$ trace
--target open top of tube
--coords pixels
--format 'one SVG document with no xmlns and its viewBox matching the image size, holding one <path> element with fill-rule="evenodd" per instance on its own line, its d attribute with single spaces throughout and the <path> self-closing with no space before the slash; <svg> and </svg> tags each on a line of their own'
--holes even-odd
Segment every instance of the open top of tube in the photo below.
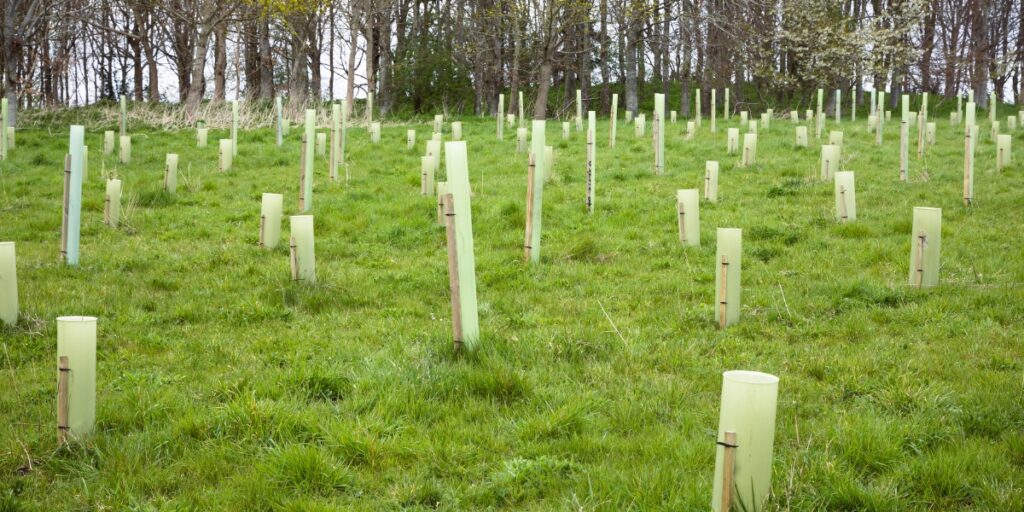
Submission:
<svg viewBox="0 0 1024 512">
<path fill-rule="evenodd" d="M 748 384 L 775 384 L 779 382 L 779 377 L 769 374 L 755 371 L 737 370 L 723 372 L 723 377 L 728 380 Z"/>
<path fill-rule="evenodd" d="M 60 316 L 62 317 L 57 317 L 57 321 L 66 322 L 81 322 L 83 323 L 94 322 L 98 321 L 96 317 L 88 316 Z"/>
</svg>

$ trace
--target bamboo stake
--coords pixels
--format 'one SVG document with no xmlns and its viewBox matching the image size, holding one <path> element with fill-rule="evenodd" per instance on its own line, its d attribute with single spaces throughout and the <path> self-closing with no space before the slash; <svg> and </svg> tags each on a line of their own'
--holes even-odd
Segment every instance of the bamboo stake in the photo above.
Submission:
<svg viewBox="0 0 1024 512">
<path fill-rule="evenodd" d="M 66 154 L 65 159 L 64 182 L 63 209 L 61 236 L 61 244 L 60 253 L 62 258 L 66 258 L 67 254 L 68 236 L 69 211 L 71 176 L 71 159 L 70 154 Z"/>
<path fill-rule="evenodd" d="M 687 244 L 687 236 L 685 224 L 685 215 L 686 215 L 684 202 L 677 201 L 678 225 L 680 240 L 683 244 Z"/>
<path fill-rule="evenodd" d="M 296 240 L 293 235 L 290 239 L 290 258 L 291 276 L 293 281 L 299 280 L 298 266 L 297 255 L 297 245 Z"/>
<path fill-rule="evenodd" d="M 448 262 L 450 291 L 452 303 L 453 341 L 455 351 L 461 350 L 463 343 L 463 334 L 462 330 L 460 285 L 458 271 L 458 256 L 456 246 L 456 235 L 454 205 L 454 195 L 448 192 L 443 199 L 447 240 Z"/>
<path fill-rule="evenodd" d="M 535 154 L 531 152 L 529 156 L 527 183 L 526 218 L 524 248 L 524 257 L 526 261 L 530 260 L 532 249 L 533 223 L 534 195 Z"/>
<path fill-rule="evenodd" d="M 729 264 L 727 255 L 723 255 L 721 262 L 721 290 L 719 298 L 719 328 L 726 328 L 727 318 L 727 313 L 728 295 L 727 286 L 728 266 Z"/>
<path fill-rule="evenodd" d="M 846 190 L 844 186 L 840 185 L 840 202 L 841 208 L 840 217 L 843 222 L 848 221 L 848 208 L 846 202 L 845 194 Z"/>
<path fill-rule="evenodd" d="M 67 355 L 59 357 L 58 394 L 57 416 L 58 430 L 58 444 L 62 445 L 67 442 L 67 435 L 69 428 L 69 379 L 70 369 Z"/>
<path fill-rule="evenodd" d="M 923 284 L 924 266 L 923 268 L 924 253 L 927 242 L 927 234 L 922 230 L 918 235 L 918 249 L 916 261 L 916 265 L 917 287 L 921 288 Z"/>
<path fill-rule="evenodd" d="M 734 468 L 735 460 L 735 451 L 738 447 L 736 443 L 736 433 L 732 431 L 728 431 L 724 433 L 724 441 L 719 443 L 723 446 L 723 480 L 721 510 L 723 512 L 730 512 L 732 504 L 732 491 L 734 486 L 733 481 L 735 472 Z"/>
</svg>

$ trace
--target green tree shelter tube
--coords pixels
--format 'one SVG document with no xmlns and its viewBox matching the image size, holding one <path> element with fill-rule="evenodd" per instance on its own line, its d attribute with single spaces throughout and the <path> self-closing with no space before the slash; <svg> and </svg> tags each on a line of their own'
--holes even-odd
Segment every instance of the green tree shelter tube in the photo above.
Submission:
<svg viewBox="0 0 1024 512">
<path fill-rule="evenodd" d="M 835 213 L 837 221 L 842 222 L 850 222 L 856 220 L 856 198 L 854 173 L 851 171 L 840 171 L 835 173 Z"/>
<path fill-rule="evenodd" d="M 290 216 L 293 266 L 293 279 L 311 284 L 316 283 L 314 235 L 314 219 L 312 215 Z"/>
<path fill-rule="evenodd" d="M 698 189 L 679 189 L 677 192 L 677 207 L 678 225 L 680 241 L 683 245 L 690 246 L 700 246 L 700 236 L 699 203 L 700 197 Z"/>
<path fill-rule="evenodd" d="M 174 153 L 168 153 L 165 158 L 164 190 L 171 194 L 176 194 L 177 179 L 178 155 Z"/>
<path fill-rule="evenodd" d="M 941 242 L 941 224 L 942 212 L 941 208 L 925 207 L 915 207 L 913 211 L 913 222 L 911 242 L 909 280 L 910 286 L 925 287 L 932 287 L 937 285 L 939 281 L 939 273 Z"/>
<path fill-rule="evenodd" d="M 0 321 L 7 325 L 16 325 L 18 318 L 18 299 L 15 242 L 0 242 Z"/>
<path fill-rule="evenodd" d="M 283 143 L 283 108 L 281 95 L 280 96 L 275 97 L 275 116 L 276 120 L 275 124 L 276 130 L 276 144 L 280 147 Z"/>
<path fill-rule="evenodd" d="M 337 103 L 332 104 L 331 117 L 330 145 L 329 164 L 330 168 L 328 173 L 331 180 L 334 181 L 338 179 L 338 168 L 340 163 L 341 135 L 341 105 Z"/>
<path fill-rule="evenodd" d="M 232 151 L 232 156 L 238 156 L 238 124 L 239 116 L 238 101 L 233 99 L 232 104 L 232 124 L 231 129 Z"/>
<path fill-rule="evenodd" d="M 104 142 L 103 151 L 104 155 L 108 156 L 112 154 L 115 148 L 115 134 L 113 130 L 108 130 L 104 132 Z"/>
<path fill-rule="evenodd" d="M 70 129 L 69 151 L 70 155 L 70 177 L 68 189 L 67 204 L 66 261 L 68 265 L 74 266 L 78 264 L 81 220 L 84 143 L 84 127 L 80 125 L 72 125 Z"/>
<path fill-rule="evenodd" d="M 713 485 L 712 509 L 716 512 L 730 512 L 721 510 L 722 500 L 725 452 L 725 432 L 736 433 L 733 485 L 733 510 L 761 511 L 771 489 L 771 478 L 779 377 L 761 372 L 735 370 L 723 372 L 720 418 L 717 438 L 715 475 Z"/>
<path fill-rule="evenodd" d="M 57 317 L 57 347 L 58 379 L 60 379 L 60 358 L 67 357 L 68 384 L 67 417 L 67 434 L 70 439 L 80 440 L 92 432 L 95 424 L 97 319 L 94 317 L 80 316 Z"/>
<path fill-rule="evenodd" d="M 232 143 L 231 139 L 219 139 L 219 167 L 221 172 L 225 172 L 230 170 L 232 166 Z"/>
<path fill-rule="evenodd" d="M 119 135 L 123 137 L 127 135 L 127 99 L 125 95 L 120 96 L 120 133 Z"/>
<path fill-rule="evenodd" d="M 737 323 L 740 318 L 741 294 L 742 246 L 742 230 L 738 228 L 717 228 L 717 246 L 715 260 L 716 276 L 715 315 L 720 327 L 725 327 Z"/>
<path fill-rule="evenodd" d="M 305 166 L 303 170 L 304 176 L 303 183 L 304 191 L 303 189 L 304 207 L 303 212 L 307 212 L 311 210 L 313 203 L 313 177 L 314 161 L 315 125 L 316 111 L 312 109 L 307 109 L 305 113 L 304 136 L 305 144 L 304 148 Z"/>
<path fill-rule="evenodd" d="M 117 228 L 119 225 L 121 213 L 122 180 L 117 179 L 110 179 L 106 181 L 105 202 L 105 221 L 112 227 Z"/>
<path fill-rule="evenodd" d="M 120 137 L 120 158 L 119 160 L 121 164 L 126 165 L 130 164 L 132 151 L 131 150 L 131 136 L 125 135 Z"/>
<path fill-rule="evenodd" d="M 531 249 L 530 253 L 532 262 L 539 262 L 541 250 L 542 207 L 543 189 L 547 167 L 547 163 L 544 159 L 545 137 L 546 120 L 534 120 L 532 127 L 531 151 L 534 155 L 535 164 L 533 190 L 532 232 Z"/>
<path fill-rule="evenodd" d="M 0 159 L 6 159 L 8 154 L 10 141 L 8 140 L 8 136 L 6 128 L 9 122 L 9 105 L 7 97 L 0 99 L 0 126 L 5 127 L 0 135 Z"/>
<path fill-rule="evenodd" d="M 499 94 L 497 110 L 496 117 L 496 135 L 498 140 L 503 140 L 503 130 L 504 126 L 503 122 L 504 102 L 504 94 Z"/>
<path fill-rule="evenodd" d="M 473 237 L 471 212 L 469 174 L 466 141 L 445 142 L 447 183 L 446 190 L 451 196 L 453 203 L 458 284 L 460 319 L 462 338 L 462 347 L 471 352 L 478 348 L 480 340 Z M 544 182 L 541 174 L 540 183 Z M 543 127 L 544 121 L 539 121 Z"/>
<path fill-rule="evenodd" d="M 658 93 L 654 95 L 654 111 L 655 121 L 658 125 L 655 133 L 656 139 L 654 142 L 655 154 L 654 164 L 655 174 L 663 174 L 665 165 L 664 142 L 665 140 L 664 135 L 666 130 L 665 103 L 665 95 Z"/>
<path fill-rule="evenodd" d="M 260 236 L 259 240 L 260 246 L 268 250 L 275 249 L 280 240 L 283 205 L 283 195 L 275 193 L 263 193 L 262 198 L 260 228 Z"/>
</svg>

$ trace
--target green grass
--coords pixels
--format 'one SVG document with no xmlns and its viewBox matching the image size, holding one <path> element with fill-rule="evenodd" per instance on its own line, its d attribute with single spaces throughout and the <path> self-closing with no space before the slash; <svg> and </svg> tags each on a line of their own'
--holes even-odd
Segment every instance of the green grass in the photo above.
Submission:
<svg viewBox="0 0 1024 512">
<path fill-rule="evenodd" d="M 759 135 L 758 165 L 744 170 L 725 151 L 725 125 L 684 142 L 684 122 L 669 127 L 665 176 L 653 176 L 651 143 L 620 121 L 618 146 L 607 150 L 607 123 L 598 124 L 597 212 L 584 213 L 584 136 L 561 142 L 559 123 L 549 122 L 547 137 L 555 145 L 554 177 L 545 189 L 542 264 L 522 263 L 526 156 L 515 154 L 514 129 L 497 143 L 492 122 L 466 118 L 483 349 L 470 357 L 452 354 L 444 230 L 435 225 L 435 199 L 419 196 L 419 160 L 430 125 L 418 125 L 418 147 L 405 151 L 405 125 L 385 125 L 379 147 L 360 129 L 349 130 L 349 183 L 331 183 L 319 159 L 314 203 L 318 285 L 292 284 L 286 247 L 268 253 L 256 248 L 261 192 L 285 192 L 287 213 L 297 209 L 299 129 L 278 149 L 271 129 L 242 133 L 233 171 L 216 172 L 216 142 L 227 130 L 211 130 L 209 148 L 196 150 L 193 132 L 136 131 L 130 166 L 102 156 L 102 127 L 89 128 L 90 177 L 84 188 L 81 265 L 70 269 L 59 262 L 62 155 L 67 151 L 67 126 L 21 131 L 10 159 L 0 164 L 0 240 L 17 240 L 23 321 L 0 332 L 0 510 L 471 510 L 701 510 L 710 503 L 721 376 L 728 369 L 757 369 L 781 376 L 771 508 L 782 510 L 1020 510 L 1024 505 L 1024 360 L 1022 350 L 1024 164 L 994 171 L 994 147 L 981 127 L 974 208 L 961 205 L 962 138 L 946 119 L 938 119 L 938 143 L 921 162 L 912 157 L 910 182 L 898 182 L 898 125 L 889 122 L 884 147 L 877 148 L 863 121 L 844 123 L 846 169 L 857 171 L 858 221 L 844 226 L 832 221 L 833 184 L 817 182 L 819 150 L 792 148 L 793 128 L 786 118 Z M 55 317 L 74 313 L 99 316 L 97 432 L 86 444 L 57 450 L 55 421 Z M 744 228 L 743 308 L 740 324 L 721 332 L 713 322 L 715 227 Z M 941 286 L 926 291 L 907 287 L 912 207 L 943 207 Z M 701 205 L 702 247 L 682 248 L 677 239 L 674 190 L 701 186 L 707 159 L 721 161 L 720 203 Z M 102 224 L 103 169 L 124 179 L 124 220 L 116 231 Z M 179 193 L 173 197 L 159 191 L 166 152 L 180 153 Z M 1024 129 L 1014 135 L 1018 155 L 1024 154 Z"/>
</svg>

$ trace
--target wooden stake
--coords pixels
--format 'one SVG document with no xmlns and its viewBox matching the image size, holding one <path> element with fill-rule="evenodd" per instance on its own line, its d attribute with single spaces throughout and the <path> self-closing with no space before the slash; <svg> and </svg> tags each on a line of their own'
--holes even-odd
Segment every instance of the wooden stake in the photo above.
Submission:
<svg viewBox="0 0 1024 512">
<path fill-rule="evenodd" d="M 105 196 L 104 207 L 104 223 L 108 225 L 110 224 L 110 213 L 111 199 L 109 194 Z"/>
<path fill-rule="evenodd" d="M 63 212 L 62 220 L 61 241 L 61 246 L 60 251 L 62 258 L 66 258 L 67 254 L 68 234 L 69 212 L 70 191 L 71 179 L 71 159 L 70 154 L 66 154 L 65 160 L 64 177 Z"/>
<path fill-rule="evenodd" d="M 710 174 L 710 170 L 706 169 L 705 174 L 704 183 L 705 181 L 704 196 L 705 200 L 708 200 L 709 196 L 710 182 L 711 178 Z"/>
<path fill-rule="evenodd" d="M 842 221 L 844 222 L 848 220 L 848 208 L 846 203 L 845 194 L 846 191 L 844 186 L 840 185 L 840 203 L 841 209 L 840 216 Z"/>
<path fill-rule="evenodd" d="M 723 254 L 721 262 L 721 290 L 719 298 L 719 328 L 726 328 L 727 316 L 728 293 L 727 289 L 728 279 L 728 256 Z"/>
<path fill-rule="evenodd" d="M 461 350 L 463 343 L 463 337 L 461 315 L 461 299 L 458 272 L 458 258 L 456 244 L 456 232 L 453 194 L 449 193 L 443 196 L 444 211 L 447 240 L 448 262 L 450 289 L 452 304 L 453 338 L 454 347 L 456 351 Z"/>
<path fill-rule="evenodd" d="M 736 433 L 731 431 L 724 432 L 724 440 L 720 443 L 723 447 L 723 473 L 721 512 L 730 512 L 732 503 L 732 491 L 734 486 L 733 479 L 734 479 L 735 451 L 738 446 L 736 444 Z"/>
<path fill-rule="evenodd" d="M 685 215 L 686 215 L 684 202 L 678 201 L 677 200 L 678 224 L 679 234 L 680 240 L 683 244 L 687 244 L 687 236 L 685 224 Z"/>
<path fill-rule="evenodd" d="M 531 152 L 529 156 L 527 183 L 526 218 L 524 248 L 524 257 L 526 261 L 530 260 L 532 249 L 534 194 L 535 155 Z"/>
<path fill-rule="evenodd" d="M 923 287 L 923 282 L 924 269 L 923 265 L 924 253 L 927 242 L 927 234 L 922 230 L 918 235 L 918 251 L 915 266 L 916 264 L 917 287 Z"/>
<path fill-rule="evenodd" d="M 659 117 L 657 112 L 652 113 L 652 134 L 654 157 L 654 170 L 655 174 L 660 174 L 661 172 L 658 140 L 659 124 Z"/>
<path fill-rule="evenodd" d="M 265 230 L 266 216 L 261 214 L 260 219 L 260 223 L 259 236 L 258 247 L 262 248 L 264 246 Z"/>
<path fill-rule="evenodd" d="M 290 256 L 291 276 L 293 281 L 299 280 L 298 266 L 297 255 L 297 247 L 296 240 L 293 235 L 290 239 Z"/>
<path fill-rule="evenodd" d="M 444 195 L 440 194 L 438 195 L 437 212 L 437 221 L 439 225 L 445 225 L 444 208 Z"/>
<path fill-rule="evenodd" d="M 69 428 L 69 421 L 68 417 L 69 411 L 69 378 L 70 370 L 68 356 L 60 356 L 58 368 L 59 372 L 58 379 L 58 397 L 57 412 L 58 434 L 58 443 L 62 445 L 67 442 L 67 435 Z"/>
</svg>

